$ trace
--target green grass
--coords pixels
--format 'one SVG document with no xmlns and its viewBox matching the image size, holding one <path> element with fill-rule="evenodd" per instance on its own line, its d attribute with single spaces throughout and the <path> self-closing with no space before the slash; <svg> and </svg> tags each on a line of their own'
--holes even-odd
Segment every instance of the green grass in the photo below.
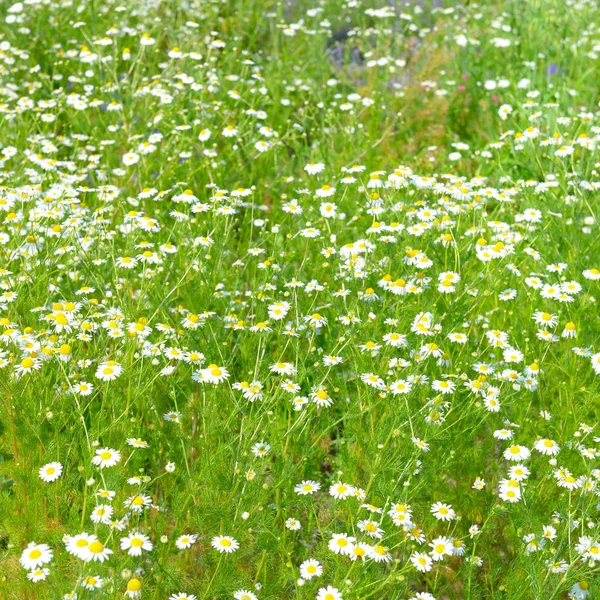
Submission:
<svg viewBox="0 0 600 600">
<path fill-rule="evenodd" d="M 161 1 L 0 4 L 0 598 L 19 599 L 91 599 L 382 600 L 554 600 L 598 597 L 600 556 L 598 434 L 600 365 L 598 155 L 598 5 L 589 1 L 424 2 L 385 8 L 377 2 Z M 351 537 L 346 553 L 331 550 L 335 534 Z M 144 547 L 133 554 L 126 543 L 137 536 Z M 308 560 L 318 561 L 316 577 L 306 570 Z M 508 460 L 513 447 L 521 447 L 520 460 Z M 87 551 L 73 547 L 87 533 Z M 231 536 L 233 546 L 219 546 L 220 536 Z M 115 464 L 99 466 L 103 451 Z M 424 572 L 414 566 L 426 554 Z"/>
</svg>

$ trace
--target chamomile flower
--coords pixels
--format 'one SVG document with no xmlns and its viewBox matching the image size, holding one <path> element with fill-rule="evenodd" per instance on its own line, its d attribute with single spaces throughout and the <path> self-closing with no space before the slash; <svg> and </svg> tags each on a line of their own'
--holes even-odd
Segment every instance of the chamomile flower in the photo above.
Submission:
<svg viewBox="0 0 600 600">
<path fill-rule="evenodd" d="M 560 449 L 557 443 L 552 440 L 548 439 L 540 439 L 534 444 L 534 448 L 539 452 L 545 455 L 554 456 L 559 453 Z"/>
<path fill-rule="evenodd" d="M 178 537 L 175 543 L 176 547 L 181 550 L 190 548 L 197 540 L 197 535 L 193 534 L 185 534 Z"/>
<path fill-rule="evenodd" d="M 110 361 L 103 362 L 99 364 L 95 374 L 97 378 L 104 382 L 113 381 L 119 377 L 123 371 L 123 367 L 113 360 L 108 360 Z"/>
<path fill-rule="evenodd" d="M 343 600 L 342 594 L 340 592 L 337 588 L 331 586 L 327 586 L 326 588 L 321 588 L 317 591 L 316 600 Z"/>
<path fill-rule="evenodd" d="M 112 550 L 107 547 L 101 542 L 97 539 L 93 539 L 87 547 L 87 552 L 84 557 L 82 557 L 84 561 L 89 562 L 91 561 L 96 562 L 103 562 L 109 559 L 113 552 Z"/>
<path fill-rule="evenodd" d="M 315 577 L 320 577 L 323 573 L 323 566 L 317 560 L 313 559 L 309 559 L 300 564 L 300 571 L 301 575 L 304 579 L 309 580 Z"/>
<path fill-rule="evenodd" d="M 39 476 L 41 480 L 47 483 L 53 482 L 60 478 L 63 471 L 63 467 L 61 463 L 57 462 L 52 462 L 42 466 L 39 470 Z"/>
<path fill-rule="evenodd" d="M 121 537 L 120 544 L 121 549 L 126 551 L 131 556 L 141 556 L 143 551 L 150 551 L 154 548 L 148 536 L 145 535 L 138 532 L 133 532 L 122 538 Z"/>
<path fill-rule="evenodd" d="M 440 561 L 446 556 L 451 556 L 453 553 L 453 547 L 452 543 L 450 539 L 444 536 L 439 536 L 441 537 L 434 538 L 430 544 L 431 552 L 431 558 L 435 561 Z"/>
<path fill-rule="evenodd" d="M 239 548 L 239 544 L 233 537 L 229 536 L 216 536 L 211 540 L 211 544 L 218 552 L 223 553 L 229 554 L 234 552 Z"/>
<path fill-rule="evenodd" d="M 454 510 L 450 505 L 441 502 L 437 502 L 432 505 L 430 510 L 434 517 L 442 521 L 450 521 L 456 518 L 456 514 Z"/>
<path fill-rule="evenodd" d="M 427 554 L 422 553 L 418 552 L 415 552 L 411 555 L 410 560 L 412 564 L 418 571 L 423 573 L 428 572 L 433 568 L 433 559 Z M 445 545 L 443 549 L 445 551 Z"/>
<path fill-rule="evenodd" d="M 107 447 L 104 447 L 97 450 L 94 457 L 92 457 L 92 463 L 102 469 L 109 467 L 112 467 L 119 463 L 121 459 L 121 453 L 117 450 L 112 449 Z"/>
<path fill-rule="evenodd" d="M 352 548 L 355 541 L 354 537 L 343 534 L 333 534 L 331 538 L 328 543 L 329 549 L 336 554 L 349 554 Z"/>
<path fill-rule="evenodd" d="M 34 583 L 45 580 L 50 573 L 50 570 L 47 568 L 38 568 L 28 573 L 27 578 Z"/>
<path fill-rule="evenodd" d="M 53 556 L 53 552 L 47 544 L 38 544 L 34 542 L 30 542 L 22 553 L 19 561 L 26 570 L 32 571 L 50 562 Z"/>
<path fill-rule="evenodd" d="M 294 490 L 296 494 L 301 495 L 310 495 L 318 492 L 321 487 L 321 484 L 315 481 L 311 480 L 305 480 L 295 486 Z"/>
</svg>

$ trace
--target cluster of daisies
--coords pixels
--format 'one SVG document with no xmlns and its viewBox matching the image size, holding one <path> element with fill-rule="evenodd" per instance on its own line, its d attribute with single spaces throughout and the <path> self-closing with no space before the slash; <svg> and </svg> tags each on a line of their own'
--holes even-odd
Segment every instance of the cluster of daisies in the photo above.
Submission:
<svg viewBox="0 0 600 600">
<path fill-rule="evenodd" d="M 600 108 L 558 82 L 567 67 L 551 64 L 509 14 L 490 5 L 440 8 L 380 6 L 356 0 L 234 10 L 215 0 L 193 0 L 181 6 L 143 0 L 135 3 L 15 3 L 0 10 L 0 261 L 0 508 L 6 528 L 0 561 L 25 598 L 202 600 L 207 598 L 341 600 L 386 596 L 407 600 L 439 600 L 463 590 L 466 597 L 536 585 L 535 595 L 582 600 L 594 592 L 600 561 L 600 435 L 597 430 L 600 356 L 597 298 L 600 288 L 600 231 L 598 221 Z M 469 132 L 456 120 L 448 145 L 428 144 L 416 155 L 381 150 L 401 145 L 413 94 L 434 110 L 459 111 L 466 122 L 485 107 L 490 132 Z M 545 14 L 548 29 L 561 22 L 564 52 L 588 74 L 598 58 L 597 28 L 586 13 L 597 9 L 590 0 L 567 3 L 574 31 L 563 31 L 564 18 L 551 0 Z M 418 79 L 419 55 L 424 45 L 444 56 L 436 81 Z M 498 56 L 515 57 L 510 77 L 500 71 Z M 488 73 L 482 82 L 471 71 Z"/>
</svg>

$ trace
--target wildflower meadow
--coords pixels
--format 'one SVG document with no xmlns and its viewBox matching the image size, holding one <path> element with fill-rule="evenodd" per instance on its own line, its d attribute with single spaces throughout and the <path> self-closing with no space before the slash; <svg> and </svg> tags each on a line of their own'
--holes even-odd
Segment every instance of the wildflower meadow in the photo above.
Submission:
<svg viewBox="0 0 600 600">
<path fill-rule="evenodd" d="M 6 0 L 0 3 L 0 598 L 10 600 L 592 600 L 600 595 L 600 5 L 594 0 L 235 0 Z"/>
</svg>

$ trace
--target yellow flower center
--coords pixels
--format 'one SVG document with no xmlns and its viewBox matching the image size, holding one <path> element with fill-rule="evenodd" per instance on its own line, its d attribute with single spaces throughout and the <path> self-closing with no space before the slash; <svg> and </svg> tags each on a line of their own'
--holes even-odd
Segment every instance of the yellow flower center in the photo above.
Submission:
<svg viewBox="0 0 600 600">
<path fill-rule="evenodd" d="M 101 553 L 104 549 L 104 547 L 102 543 L 98 541 L 93 541 L 89 546 L 89 551 L 95 554 L 97 553 Z"/>
</svg>

